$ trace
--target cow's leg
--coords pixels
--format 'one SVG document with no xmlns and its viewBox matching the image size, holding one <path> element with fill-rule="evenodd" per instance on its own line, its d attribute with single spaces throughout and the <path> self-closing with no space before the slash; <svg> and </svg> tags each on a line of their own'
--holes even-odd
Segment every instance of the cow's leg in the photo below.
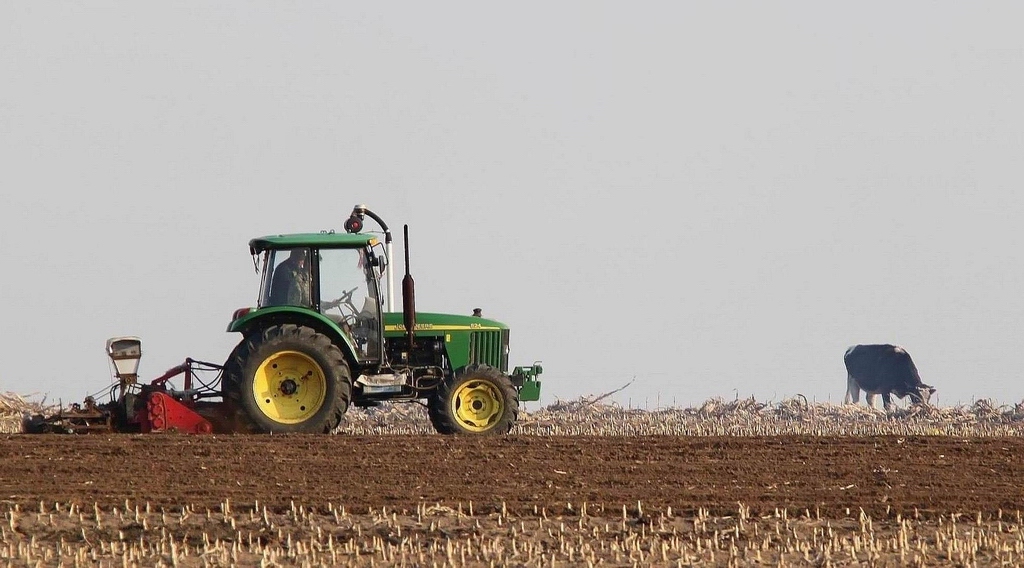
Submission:
<svg viewBox="0 0 1024 568">
<path fill-rule="evenodd" d="M 883 407 L 886 411 L 890 411 L 892 407 L 891 393 L 887 391 L 882 393 Z"/>
<path fill-rule="evenodd" d="M 859 402 L 860 393 L 860 389 L 856 381 L 852 376 L 848 374 L 848 388 L 844 400 L 844 404 L 850 404 L 851 402 L 855 404 Z"/>
<path fill-rule="evenodd" d="M 875 393 L 865 392 L 865 397 L 866 403 L 870 408 L 874 409 L 875 398 L 876 394 Z"/>
</svg>

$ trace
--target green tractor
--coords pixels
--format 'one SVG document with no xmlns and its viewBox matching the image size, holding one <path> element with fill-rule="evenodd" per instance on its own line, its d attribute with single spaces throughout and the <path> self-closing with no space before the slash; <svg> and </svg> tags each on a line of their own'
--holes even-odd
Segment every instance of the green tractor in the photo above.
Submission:
<svg viewBox="0 0 1024 568">
<path fill-rule="evenodd" d="M 256 307 L 237 309 L 227 330 L 244 336 L 223 365 L 222 398 L 231 410 L 236 430 L 272 433 L 333 432 L 350 406 L 367 407 L 397 401 L 425 403 L 432 426 L 441 434 L 507 434 L 515 423 L 520 402 L 539 400 L 541 367 L 538 363 L 509 370 L 509 328 L 504 323 L 478 316 L 415 312 L 414 282 L 409 271 L 408 227 L 405 231 L 405 274 L 402 284 L 402 311 L 393 310 L 392 233 L 380 217 L 358 204 L 345 224 L 346 233 L 326 232 L 259 237 L 248 243 L 262 279 Z M 362 233 L 366 216 L 378 223 L 384 235 L 383 243 L 373 234 Z"/>
</svg>

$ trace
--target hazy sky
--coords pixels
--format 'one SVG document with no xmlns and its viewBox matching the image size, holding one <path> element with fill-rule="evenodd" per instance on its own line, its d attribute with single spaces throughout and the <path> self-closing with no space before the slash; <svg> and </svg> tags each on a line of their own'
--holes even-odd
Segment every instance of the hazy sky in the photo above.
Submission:
<svg viewBox="0 0 1024 568">
<path fill-rule="evenodd" d="M 607 392 L 634 381 L 614 399 L 638 407 L 699 404 L 710 397 L 841 401 L 847 384 L 841 355 L 854 343 L 897 343 L 906 346 L 942 406 L 989 398 L 1008 404 L 1024 400 L 1019 350 L 1024 342 L 1024 171 L 1024 36 L 1019 2 L 587 2 L 268 2 L 0 2 L 0 233 L 5 259 L 0 287 L 0 389 L 72 402 L 105 388 L 112 378 L 103 345 L 110 335 L 139 335 L 143 341 L 142 378 L 152 378 L 189 357 L 221 363 L 240 337 L 225 331 L 233 310 L 255 302 L 258 282 L 247 247 L 250 237 L 285 232 L 340 230 L 353 205 L 363 202 L 386 219 L 398 237 L 408 223 L 419 309 L 469 314 L 474 307 L 512 327 L 512 364 L 544 363 L 542 404 Z"/>
</svg>

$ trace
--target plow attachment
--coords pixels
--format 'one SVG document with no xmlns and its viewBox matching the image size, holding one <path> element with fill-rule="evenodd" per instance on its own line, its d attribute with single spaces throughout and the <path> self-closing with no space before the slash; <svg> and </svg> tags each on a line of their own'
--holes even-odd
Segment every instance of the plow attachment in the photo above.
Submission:
<svg viewBox="0 0 1024 568">
<path fill-rule="evenodd" d="M 221 380 L 222 366 L 189 358 L 147 384 L 139 385 L 137 379 L 138 362 L 141 357 L 141 341 L 134 337 L 117 337 L 107 341 L 108 354 L 114 363 L 116 380 L 109 390 L 110 401 L 99 405 L 92 396 L 86 398 L 82 404 L 73 404 L 48 416 L 38 414 L 23 416 L 22 431 L 26 433 L 55 433 L 78 434 L 125 432 L 177 432 L 189 434 L 204 434 L 236 431 L 230 419 L 231 413 L 224 400 L 214 401 L 209 399 L 222 398 L 218 386 Z M 175 390 L 170 383 L 171 378 L 184 376 L 183 390 Z M 203 382 L 202 374 L 216 373 L 215 380 Z"/>
<path fill-rule="evenodd" d="M 71 433 L 113 432 L 112 419 L 110 413 L 96 405 L 93 397 L 87 397 L 82 405 L 74 403 L 66 409 L 61 409 L 57 413 L 47 417 L 40 415 L 25 415 L 22 420 L 22 431 L 26 433 L 44 433 L 48 432 Z"/>
</svg>

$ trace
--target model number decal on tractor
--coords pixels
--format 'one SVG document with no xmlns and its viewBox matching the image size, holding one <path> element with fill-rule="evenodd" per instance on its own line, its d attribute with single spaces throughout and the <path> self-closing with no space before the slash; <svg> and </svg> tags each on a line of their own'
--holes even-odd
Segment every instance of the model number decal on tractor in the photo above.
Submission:
<svg viewBox="0 0 1024 568">
<path fill-rule="evenodd" d="M 492 330 L 497 331 L 502 329 L 500 327 L 486 326 L 482 324 L 454 325 L 437 325 L 426 323 L 417 323 L 413 329 L 418 330 L 455 331 L 466 330 Z M 398 331 L 406 331 L 404 324 L 386 325 L 385 331 L 391 332 Z"/>
<path fill-rule="evenodd" d="M 393 325 L 386 326 L 386 330 L 391 331 L 405 331 L 406 329 L 405 324 L 399 324 Z M 415 330 L 423 330 L 434 329 L 434 325 L 427 323 L 417 323 L 414 327 Z"/>
</svg>

